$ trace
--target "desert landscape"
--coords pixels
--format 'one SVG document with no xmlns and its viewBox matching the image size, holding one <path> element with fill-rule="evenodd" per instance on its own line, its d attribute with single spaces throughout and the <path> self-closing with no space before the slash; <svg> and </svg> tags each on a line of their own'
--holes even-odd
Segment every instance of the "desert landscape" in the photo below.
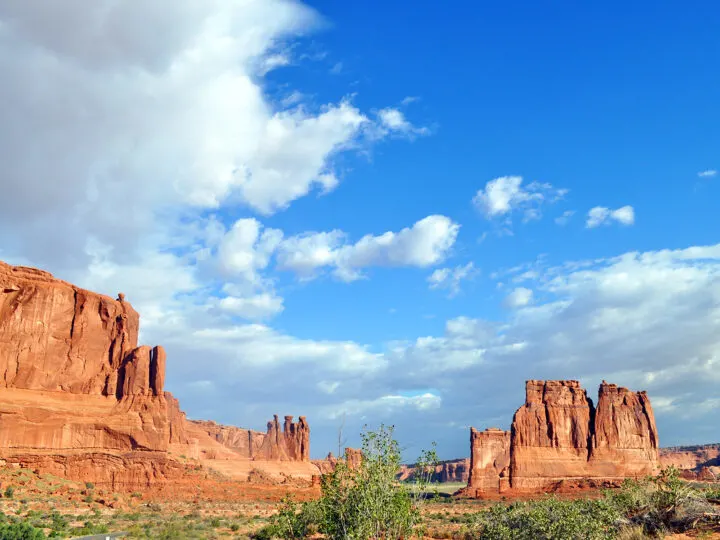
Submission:
<svg viewBox="0 0 720 540">
<path fill-rule="evenodd" d="M 720 446 L 661 449 L 649 395 L 602 382 L 596 406 L 577 381 L 526 381 L 526 401 L 515 413 L 510 430 L 470 428 L 469 458 L 440 462 L 433 458 L 416 465 L 402 465 L 387 437 L 362 449 L 347 448 L 343 457 L 310 460 L 310 428 L 307 418 L 273 417 L 263 432 L 187 419 L 177 399 L 164 389 L 165 371 L 169 361 L 162 347 L 137 345 L 140 317 L 121 292 L 116 300 L 63 282 L 43 270 L 0 264 L 0 455 L 2 473 L 0 506 L 9 526 L 24 526 L 40 535 L 68 536 L 118 531 L 133 537 L 168 538 L 263 537 L 284 511 L 303 516 L 298 506 L 326 498 L 331 479 L 348 478 L 393 455 L 391 478 L 396 485 L 419 486 L 424 503 L 420 519 L 427 538 L 475 537 L 470 525 L 492 500 L 531 500 L 545 494 L 555 494 L 557 502 L 598 498 L 602 489 L 621 492 L 628 481 L 639 482 L 671 471 L 708 489 L 708 507 L 695 524 L 720 525 L 720 515 L 711 504 L 717 499 Z"/>
<path fill-rule="evenodd" d="M 241 0 L 0 0 L 0 540 L 221 539 L 244 540 L 720 540 L 720 109 L 719 104 L 720 2 L 621 1 Z"/>
</svg>

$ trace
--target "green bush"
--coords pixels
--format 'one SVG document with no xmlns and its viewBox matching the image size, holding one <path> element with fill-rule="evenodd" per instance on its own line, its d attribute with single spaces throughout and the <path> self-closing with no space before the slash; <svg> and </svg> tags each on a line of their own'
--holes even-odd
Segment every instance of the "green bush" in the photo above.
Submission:
<svg viewBox="0 0 720 540">
<path fill-rule="evenodd" d="M 38 540 L 46 538 L 42 530 L 35 527 L 26 521 L 21 521 L 16 517 L 11 517 L 4 514 L 0 513 L 0 540 Z"/>
<path fill-rule="evenodd" d="M 669 531 L 676 531 L 680 532 L 708 525 L 720 525 L 720 512 L 708 502 L 706 494 L 692 487 L 692 485 L 680 478 L 678 469 L 672 467 L 665 469 L 656 477 L 640 481 L 626 481 L 618 492 L 605 494 L 607 498 L 626 516 L 633 525 L 641 526 L 646 533 L 654 535 Z"/>
<path fill-rule="evenodd" d="M 38 540 L 46 538 L 42 530 L 34 527 L 26 522 L 20 522 L 18 523 L 4 523 L 0 524 L 0 540 Z"/>
<path fill-rule="evenodd" d="M 615 538 L 620 525 L 622 516 L 616 507 L 607 500 L 562 500 L 552 497 L 536 501 L 518 502 L 511 504 L 496 504 L 486 511 L 475 514 L 472 522 L 468 525 L 466 537 L 472 539 L 479 538 L 491 540 L 595 540 Z"/>
<path fill-rule="evenodd" d="M 553 497 L 533 501 L 508 504 L 501 503 L 491 506 L 488 510 L 474 514 L 464 536 L 469 539 L 481 538 L 491 540 L 517 539 L 566 540 L 580 539 L 589 540 L 612 538 L 641 538 L 645 535 L 657 536 L 669 532 L 677 532 L 720 525 L 720 512 L 708 502 L 706 494 L 702 493 L 680 478 L 677 469 L 667 468 L 656 477 L 638 481 L 626 480 L 620 489 L 606 491 L 601 499 L 559 500 Z"/>
<path fill-rule="evenodd" d="M 419 473 L 413 485 L 396 481 L 396 474 L 400 467 L 401 459 L 399 444 L 393 437 L 393 427 L 382 426 L 376 431 L 364 431 L 362 435 L 362 459 L 357 469 L 352 469 L 344 462 L 339 462 L 333 472 L 322 479 L 320 500 L 299 505 L 290 499 L 285 499 L 278 513 L 271 518 L 270 524 L 255 534 L 255 539 L 300 539 L 319 532 L 331 540 L 339 539 L 356 540 L 376 539 L 397 540 L 410 537 L 418 531 L 421 520 L 420 506 L 429 496 L 428 490 L 429 480 L 437 460 L 435 451 L 423 452 L 418 464 Z"/>
<path fill-rule="evenodd" d="M 15 490 L 13 486 L 8 486 L 5 490 L 3 494 L 4 497 L 7 498 L 11 499 L 15 496 L 14 495 Z"/>
</svg>

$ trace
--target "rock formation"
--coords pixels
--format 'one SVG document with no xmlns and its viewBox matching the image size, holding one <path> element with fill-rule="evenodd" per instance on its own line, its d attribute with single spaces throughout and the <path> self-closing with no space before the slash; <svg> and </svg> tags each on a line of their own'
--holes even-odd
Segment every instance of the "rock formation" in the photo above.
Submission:
<svg viewBox="0 0 720 540">
<path fill-rule="evenodd" d="M 281 432 L 278 418 L 276 414 L 271 422 L 267 422 L 267 433 L 244 429 L 233 426 L 224 426 L 211 421 L 189 421 L 195 426 L 199 428 L 225 447 L 237 452 L 242 458 L 258 460 L 298 461 L 309 462 L 309 427 L 305 417 L 301 416 L 296 424 L 292 422 L 292 417 L 287 415 Z"/>
<path fill-rule="evenodd" d="M 470 472 L 470 458 L 462 458 L 460 459 L 444 461 L 437 464 L 431 476 L 430 481 L 435 482 L 467 483 Z M 410 464 L 408 465 L 402 465 L 397 477 L 401 481 L 413 481 L 416 477 L 417 464 Z"/>
<path fill-rule="evenodd" d="M 685 446 L 664 448 L 660 449 L 660 461 L 662 468 L 673 466 L 680 469 L 682 476 L 689 479 L 706 480 L 716 480 L 720 479 L 720 444 L 710 444 L 706 445 Z"/>
<path fill-rule="evenodd" d="M 508 467 L 510 463 L 510 432 L 501 430 L 497 428 L 489 428 L 481 432 L 471 427 L 470 436 L 471 447 L 470 470 L 468 481 L 468 490 L 472 492 L 476 491 L 485 492 L 489 491 L 500 492 L 505 490 L 508 479 Z"/>
<path fill-rule="evenodd" d="M 347 447 L 349 448 L 345 448 L 345 459 L 349 469 L 354 470 L 358 469 L 361 466 L 363 457 L 362 450 Z"/>
<path fill-rule="evenodd" d="M 623 478 L 644 476 L 656 472 L 659 464 L 657 431 L 650 402 L 645 392 L 634 392 L 603 381 L 600 387 L 597 410 L 577 381 L 532 381 L 526 381 L 526 403 L 515 412 L 509 437 L 509 446 L 503 447 L 502 441 L 507 441 L 508 433 L 500 430 L 471 431 L 472 468 L 469 487 L 481 493 L 497 493 L 509 488 L 516 491 L 542 491 L 585 482 L 615 482 Z M 506 447 L 509 452 L 509 466 L 506 470 L 503 466 Z"/>
<path fill-rule="evenodd" d="M 55 278 L 49 273 L 31 268 L 10 266 L 0 261 L 0 459 L 68 477 L 113 486 L 142 486 L 182 474 L 183 466 L 168 453 L 170 446 L 180 448 L 179 454 L 200 457 L 197 428 L 185 418 L 176 399 L 164 389 L 166 356 L 163 347 L 138 346 L 139 316 L 120 292 L 117 299 L 91 292 Z M 287 416 L 281 433 L 276 415 L 265 434 L 207 423 L 216 441 L 207 436 L 202 443 L 220 452 L 227 446 L 250 458 L 309 462 L 309 427 L 303 416 L 296 424 Z"/>
</svg>

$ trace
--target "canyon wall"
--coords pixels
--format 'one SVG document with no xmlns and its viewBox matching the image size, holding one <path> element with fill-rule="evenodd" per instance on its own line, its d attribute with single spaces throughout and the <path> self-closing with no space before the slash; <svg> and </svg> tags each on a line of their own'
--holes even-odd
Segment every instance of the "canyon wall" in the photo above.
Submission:
<svg viewBox="0 0 720 540">
<path fill-rule="evenodd" d="M 184 466 L 174 456 L 181 455 L 200 458 L 199 441 L 207 453 L 221 453 L 230 447 L 224 457 L 282 461 L 309 461 L 309 427 L 304 416 L 295 423 L 287 416 L 281 431 L 276 415 L 265 434 L 211 423 L 192 423 L 187 420 L 177 400 L 164 390 L 166 355 L 162 347 L 138 346 L 139 315 L 120 293 L 116 299 L 82 289 L 37 269 L 11 266 L 0 262 L 0 459 L 70 478 L 115 486 L 143 486 L 183 475 Z M 316 472 L 314 468 L 302 472 L 310 475 Z M 198 425 L 207 428 L 198 432 Z"/>
<path fill-rule="evenodd" d="M 673 466 L 680 469 L 682 476 L 689 479 L 694 479 L 708 481 L 720 480 L 720 444 L 709 444 L 705 445 L 684 446 L 664 448 L 660 449 L 660 463 L 663 468 Z"/>
<path fill-rule="evenodd" d="M 470 458 L 462 458 L 460 459 L 444 461 L 437 464 L 431 476 L 430 481 L 435 482 L 467 483 L 470 473 Z M 416 477 L 416 472 L 417 468 L 416 464 L 410 464 L 408 465 L 401 465 L 397 478 L 401 481 L 413 481 Z"/>
<path fill-rule="evenodd" d="M 658 437 L 651 405 L 645 392 L 636 392 L 604 382 L 600 385 L 597 409 L 577 381 L 545 381 L 531 380 L 526 382 L 526 402 L 515 412 L 510 433 L 499 430 L 471 431 L 472 464 L 469 487 L 478 494 L 503 492 L 508 489 L 520 492 L 537 492 L 585 484 L 612 483 L 628 477 L 639 477 L 655 473 L 659 468 Z M 509 455 L 509 465 L 506 470 L 503 466 L 506 448 Z"/>
</svg>

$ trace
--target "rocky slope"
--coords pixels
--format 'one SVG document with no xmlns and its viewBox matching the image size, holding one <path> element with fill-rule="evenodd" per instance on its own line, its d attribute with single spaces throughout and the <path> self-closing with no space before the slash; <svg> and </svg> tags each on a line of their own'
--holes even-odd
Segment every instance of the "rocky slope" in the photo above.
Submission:
<svg viewBox="0 0 720 540">
<path fill-rule="evenodd" d="M 304 416 L 296 423 L 286 416 L 282 431 L 276 415 L 265 434 L 207 423 L 187 421 L 176 399 L 164 389 L 166 357 L 163 347 L 138 346 L 139 316 L 122 294 L 115 299 L 79 288 L 38 269 L 10 266 L 0 261 L 0 459 L 75 479 L 110 484 L 115 487 L 145 485 L 182 476 L 184 466 L 172 456 L 186 455 L 200 459 L 213 452 L 229 460 L 254 460 L 299 462 L 308 464 L 287 470 L 310 476 L 318 472 L 309 462 L 309 428 Z"/>
</svg>

